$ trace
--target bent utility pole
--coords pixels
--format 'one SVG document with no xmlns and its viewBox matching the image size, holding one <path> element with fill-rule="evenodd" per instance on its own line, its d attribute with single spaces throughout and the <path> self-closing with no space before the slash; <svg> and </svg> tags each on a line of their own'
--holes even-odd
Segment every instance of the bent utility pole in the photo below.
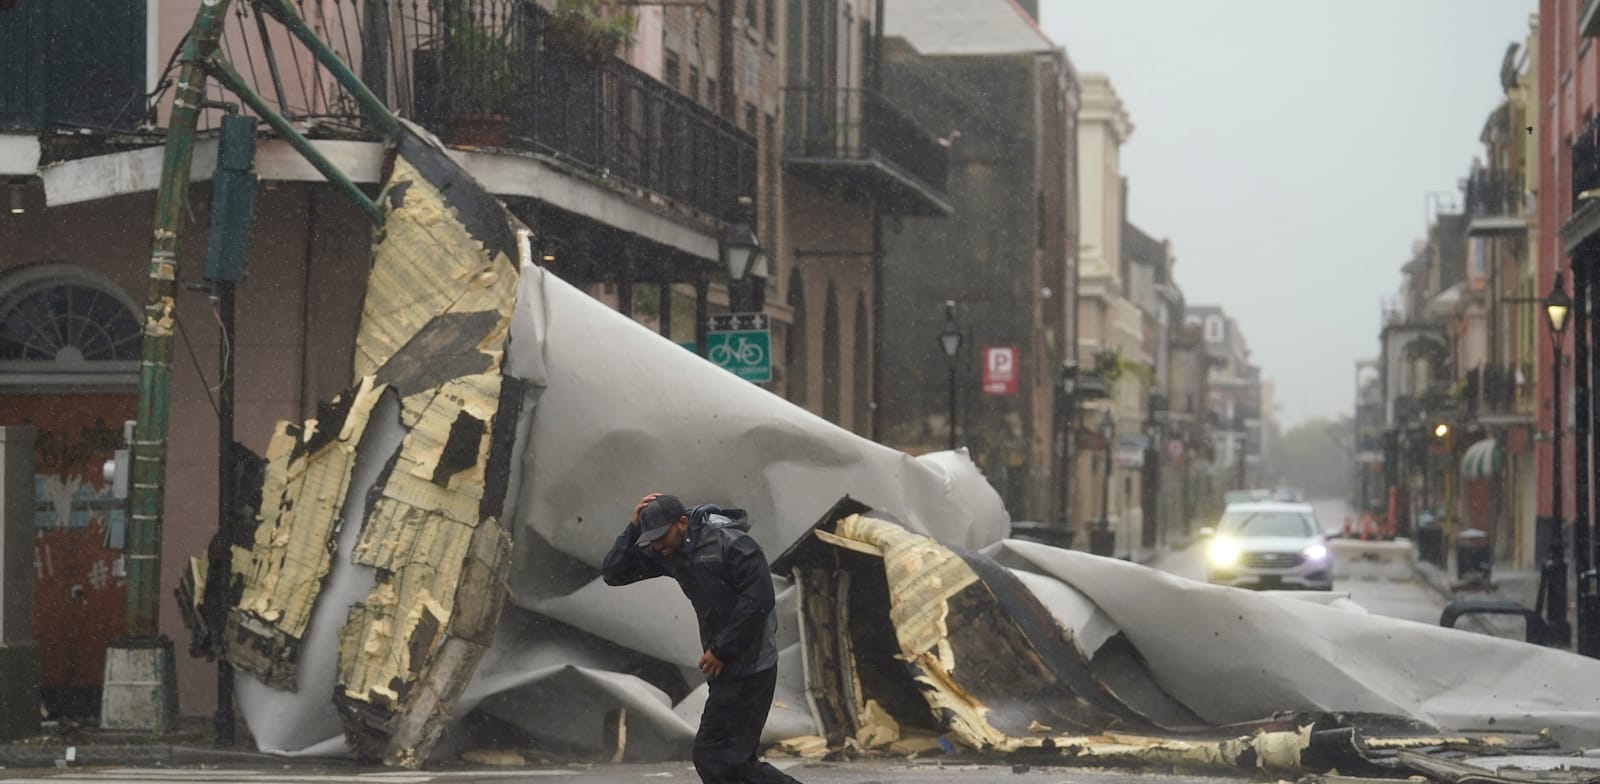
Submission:
<svg viewBox="0 0 1600 784">
<path fill-rule="evenodd" d="M 131 449 L 130 522 L 127 549 L 128 570 L 125 633 L 109 646 L 101 710 L 101 727 L 159 732 L 172 728 L 177 717 L 176 680 L 172 641 L 159 633 L 159 605 L 162 544 L 179 251 L 188 204 L 191 165 L 200 113 L 217 105 L 205 102 L 205 82 L 211 77 L 234 94 L 378 225 L 384 216 L 375 203 L 258 95 L 221 56 L 220 43 L 231 0 L 203 0 L 183 45 L 164 151 L 162 173 L 156 200 L 141 352 L 138 412 Z M 400 121 L 309 28 L 286 0 L 255 0 L 254 11 L 275 16 L 349 92 L 390 138 L 402 134 Z"/>
<path fill-rule="evenodd" d="M 102 727 L 164 732 L 174 725 L 178 714 L 172 641 L 159 635 L 160 564 L 175 319 L 178 249 L 186 209 L 196 127 L 204 98 L 204 60 L 217 50 L 229 0 L 204 0 L 183 49 L 164 153 L 162 177 L 156 201 L 141 353 L 138 411 L 131 452 L 130 522 L 127 546 L 128 575 L 125 634 L 109 646 L 101 710 Z"/>
</svg>

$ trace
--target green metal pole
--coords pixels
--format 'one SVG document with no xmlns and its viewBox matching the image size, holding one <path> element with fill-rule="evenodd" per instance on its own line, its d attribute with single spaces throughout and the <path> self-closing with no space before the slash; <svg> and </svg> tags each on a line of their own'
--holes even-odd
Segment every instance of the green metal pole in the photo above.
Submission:
<svg viewBox="0 0 1600 784">
<path fill-rule="evenodd" d="M 323 67 L 327 68 L 339 83 L 351 92 L 361 106 L 390 137 L 399 137 L 405 130 L 389 107 L 373 93 L 343 59 L 309 28 L 294 7 L 286 0 L 257 0 L 256 5 L 258 9 L 271 14 L 283 24 L 285 28 L 303 42 Z"/>
<path fill-rule="evenodd" d="M 132 452 L 133 462 L 130 493 L 131 518 L 127 546 L 128 578 L 125 632 L 128 638 L 149 640 L 158 637 L 161 548 L 172 367 L 178 251 L 185 217 L 195 134 L 205 88 L 201 61 L 217 49 L 229 0 L 204 0 L 184 47 L 164 152 L 163 171 L 156 204 L 141 356 L 138 413 Z"/>
<path fill-rule="evenodd" d="M 383 212 L 355 183 L 325 157 L 280 114 L 272 109 L 261 96 L 252 90 L 244 79 L 228 62 L 214 55 L 206 61 L 206 68 L 217 80 L 238 97 L 277 132 L 336 187 L 355 202 L 375 224 L 382 226 Z"/>
</svg>

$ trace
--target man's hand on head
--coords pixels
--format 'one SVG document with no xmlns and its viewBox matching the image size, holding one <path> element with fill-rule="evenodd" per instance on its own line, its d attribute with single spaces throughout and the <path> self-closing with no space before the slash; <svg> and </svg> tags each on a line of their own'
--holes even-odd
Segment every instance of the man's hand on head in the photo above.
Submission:
<svg viewBox="0 0 1600 784">
<path fill-rule="evenodd" d="M 724 664 L 709 650 L 705 650 L 697 665 L 700 670 L 708 676 L 713 677 L 719 676 L 723 670 Z"/>
<path fill-rule="evenodd" d="M 638 526 L 639 522 L 639 515 L 644 507 L 661 495 L 659 492 L 653 492 L 643 497 L 637 504 L 630 519 L 630 525 Z"/>
</svg>

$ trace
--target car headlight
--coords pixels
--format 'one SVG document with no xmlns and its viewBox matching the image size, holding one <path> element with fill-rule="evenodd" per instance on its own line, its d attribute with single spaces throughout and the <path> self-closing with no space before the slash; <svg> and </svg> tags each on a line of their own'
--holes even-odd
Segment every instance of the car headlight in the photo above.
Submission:
<svg viewBox="0 0 1600 784">
<path fill-rule="evenodd" d="M 1307 559 L 1317 561 L 1324 560 L 1328 554 L 1327 548 L 1322 545 L 1312 545 L 1304 550 L 1303 553 Z"/>
<path fill-rule="evenodd" d="M 1208 553 L 1212 565 L 1218 567 L 1230 567 L 1236 564 L 1240 555 L 1238 545 L 1231 539 L 1224 537 L 1218 537 L 1211 542 Z"/>
</svg>

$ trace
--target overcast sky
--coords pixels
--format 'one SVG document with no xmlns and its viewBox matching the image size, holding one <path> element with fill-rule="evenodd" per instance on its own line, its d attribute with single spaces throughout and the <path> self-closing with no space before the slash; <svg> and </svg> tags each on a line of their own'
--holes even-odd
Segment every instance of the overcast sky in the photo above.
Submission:
<svg viewBox="0 0 1600 784">
<path fill-rule="evenodd" d="M 1041 0 L 1042 27 L 1066 51 L 1079 71 L 1108 73 L 1136 126 L 1121 159 L 1129 183 L 1131 220 L 1153 236 L 1171 238 L 1177 259 L 1176 277 L 1190 304 L 1220 304 L 1239 321 L 1262 374 L 1276 381 L 1285 429 L 1310 418 L 1351 413 L 1356 359 L 1378 356 L 1381 305 L 1397 296 L 1400 266 L 1425 230 L 1427 193 L 1456 190 L 1475 156 L 1483 156 L 1479 135 L 1488 114 L 1503 100 L 1497 73 L 1508 44 L 1524 40 L 1536 0 Z"/>
</svg>

